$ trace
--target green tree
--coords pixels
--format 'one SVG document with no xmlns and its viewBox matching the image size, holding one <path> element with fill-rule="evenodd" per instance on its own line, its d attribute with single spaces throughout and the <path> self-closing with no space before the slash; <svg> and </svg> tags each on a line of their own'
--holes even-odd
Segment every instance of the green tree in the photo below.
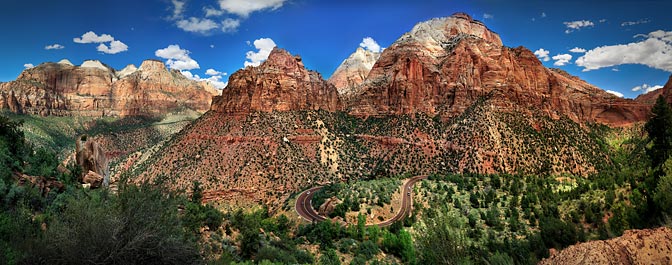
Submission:
<svg viewBox="0 0 672 265">
<path fill-rule="evenodd" d="M 416 240 L 416 248 L 418 252 L 419 263 L 430 264 L 457 264 L 465 262 L 469 260 L 467 238 L 465 234 L 463 224 L 466 222 L 453 214 L 448 213 L 444 215 L 440 215 L 430 219 L 426 218 L 424 221 L 424 227 L 419 227 Z"/>
</svg>

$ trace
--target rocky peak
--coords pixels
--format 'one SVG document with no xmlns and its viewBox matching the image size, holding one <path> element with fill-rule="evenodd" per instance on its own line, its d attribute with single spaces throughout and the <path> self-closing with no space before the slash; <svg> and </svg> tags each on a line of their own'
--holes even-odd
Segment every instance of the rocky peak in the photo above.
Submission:
<svg viewBox="0 0 672 265">
<path fill-rule="evenodd" d="M 217 112 L 230 113 L 268 112 L 279 111 L 314 110 L 323 109 L 321 110 L 335 111 L 341 109 L 342 105 L 336 88 L 327 82 L 316 72 L 307 70 L 299 56 L 293 56 L 285 50 L 276 47 L 271 52 L 266 61 L 257 67 L 247 67 L 238 71 L 231 75 L 227 88 L 222 91 L 222 95 L 213 98 L 212 110 Z"/>
<path fill-rule="evenodd" d="M 374 52 L 358 47 L 355 52 L 342 62 L 342 63 L 331 76 L 328 81 L 336 87 L 341 95 L 356 93 L 357 87 L 364 81 L 377 60 L 380 56 L 380 53 Z"/>
<path fill-rule="evenodd" d="M 63 65 L 74 66 L 74 64 L 73 64 L 67 59 L 63 59 L 58 62 L 59 65 Z"/>
<path fill-rule="evenodd" d="M 108 72 L 112 71 L 112 69 L 101 62 L 97 60 L 85 60 L 80 67 L 83 68 L 94 68 L 102 70 Z"/>
<path fill-rule="evenodd" d="M 138 69 L 134 64 L 130 64 L 126 66 L 126 67 L 119 71 L 117 73 L 118 78 L 120 78 L 120 79 L 130 75 L 138 71 Z"/>
<path fill-rule="evenodd" d="M 162 61 L 150 59 L 149 59 L 142 62 L 141 65 L 138 70 L 143 71 L 153 71 L 151 72 L 158 71 L 167 71 L 167 69 L 165 65 Z"/>
<path fill-rule="evenodd" d="M 464 13 L 456 13 L 450 17 L 436 18 L 416 24 L 412 30 L 401 37 L 398 41 L 416 41 L 421 43 L 438 45 L 443 46 L 452 42 L 451 39 L 460 35 L 469 35 L 477 37 L 496 45 L 503 46 L 502 42 L 498 34 L 488 29 L 482 22 L 475 20 L 470 16 Z"/>
</svg>

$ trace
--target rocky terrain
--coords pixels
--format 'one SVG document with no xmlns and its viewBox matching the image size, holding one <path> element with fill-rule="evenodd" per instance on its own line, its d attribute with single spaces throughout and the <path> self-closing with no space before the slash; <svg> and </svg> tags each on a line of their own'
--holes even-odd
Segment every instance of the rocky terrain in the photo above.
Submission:
<svg viewBox="0 0 672 265">
<path fill-rule="evenodd" d="M 459 115 L 480 98 L 493 93 L 492 103 L 501 111 L 513 111 L 518 106 L 533 106 L 553 118 L 565 116 L 578 123 L 595 122 L 616 126 L 629 124 L 645 119 L 650 105 L 616 97 L 560 70 L 546 69 L 531 51 L 523 47 L 511 48 L 503 46 L 498 34 L 491 31 L 482 23 L 465 14 L 459 13 L 450 17 L 433 19 L 416 25 L 410 32 L 405 34 L 382 53 L 363 84 L 360 92 L 349 105 L 349 112 L 358 116 L 425 113 L 432 116 L 437 115 L 445 120 Z"/>
<path fill-rule="evenodd" d="M 660 228 L 640 230 L 627 230 L 621 237 L 613 238 L 608 240 L 592 241 L 571 246 L 557 253 L 553 254 L 547 259 L 540 262 L 540 264 L 668 264 L 672 263 L 672 229 L 665 227 Z"/>
<path fill-rule="evenodd" d="M 379 53 L 364 49 L 360 47 L 356 49 L 357 50 L 341 63 L 341 64 L 335 71 L 327 81 L 337 87 L 339 95 L 347 97 L 348 95 L 355 94 L 358 92 L 359 85 L 365 80 L 375 63 L 380 58 L 380 53 Z"/>
<path fill-rule="evenodd" d="M 145 60 L 138 69 L 132 64 L 118 71 L 98 61 L 92 60 L 84 61 L 79 67 L 66 60 L 56 63 L 44 63 L 22 72 L 17 80 L 0 84 L 0 108 L 23 114 L 66 116 L 89 116 L 93 117 L 114 116 L 160 115 L 179 108 L 188 108 L 203 112 L 209 109 L 212 96 L 217 94 L 216 90 L 206 84 L 196 82 L 185 77 L 178 71 L 169 71 L 162 62 L 154 60 Z"/>
</svg>

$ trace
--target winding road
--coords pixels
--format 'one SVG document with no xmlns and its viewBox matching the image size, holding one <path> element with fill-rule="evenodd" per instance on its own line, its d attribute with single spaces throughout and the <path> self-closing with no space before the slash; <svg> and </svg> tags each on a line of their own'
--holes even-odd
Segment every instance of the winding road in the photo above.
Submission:
<svg viewBox="0 0 672 265">
<path fill-rule="evenodd" d="M 412 186 L 419 181 L 428 177 L 425 175 L 420 175 L 409 179 L 402 187 L 402 201 L 400 209 L 398 213 L 390 219 L 374 224 L 370 224 L 366 226 L 376 225 L 380 227 L 386 227 L 391 225 L 395 222 L 404 218 L 411 214 L 412 206 Z M 317 186 L 304 191 L 298 196 L 295 206 L 297 213 L 304 219 L 310 222 L 319 222 L 329 219 L 318 214 L 312 206 L 312 198 L 315 192 L 321 189 L 323 186 Z"/>
</svg>

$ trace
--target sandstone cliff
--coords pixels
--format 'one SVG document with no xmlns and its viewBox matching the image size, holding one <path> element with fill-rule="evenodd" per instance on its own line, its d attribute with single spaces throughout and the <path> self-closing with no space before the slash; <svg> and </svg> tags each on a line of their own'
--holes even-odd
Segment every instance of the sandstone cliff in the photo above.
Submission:
<svg viewBox="0 0 672 265">
<path fill-rule="evenodd" d="M 85 61 L 78 67 L 66 60 L 55 63 L 44 63 L 22 72 L 17 80 L 0 84 L 0 107 L 18 113 L 65 116 L 75 115 L 99 117 L 104 116 L 125 116 L 162 114 L 176 108 L 185 107 L 200 111 L 208 110 L 214 92 L 195 81 L 188 79 L 178 72 L 168 70 L 162 62 L 151 60 L 144 61 L 139 69 L 131 64 L 118 72 L 101 62 L 92 60 Z"/>
<path fill-rule="evenodd" d="M 656 229 L 636 230 L 627 230 L 621 237 L 605 240 L 582 243 L 569 247 L 540 262 L 540 264 L 570 264 L 574 265 L 587 264 L 672 264 L 672 229 L 665 227 Z"/>
<path fill-rule="evenodd" d="M 228 85 L 221 95 L 214 98 L 211 109 L 216 112 L 231 113 L 267 112 L 280 111 L 313 110 L 337 111 L 343 107 L 335 87 L 324 80 L 319 73 L 306 70 L 300 57 L 291 55 L 287 51 L 274 47 L 266 61 L 257 67 L 247 67 L 231 75 Z"/>
<path fill-rule="evenodd" d="M 511 111 L 521 106 L 539 109 L 549 116 L 556 118 L 566 116 L 577 122 L 596 122 L 612 125 L 622 125 L 645 119 L 649 109 L 649 105 L 618 98 L 577 78 L 560 71 L 545 68 L 532 52 L 524 47 L 510 48 L 503 46 L 500 38 L 483 24 L 461 12 L 450 17 L 435 19 L 417 24 L 410 32 L 405 34 L 383 52 L 362 86 L 361 91 L 350 104 L 349 110 L 352 114 L 360 116 L 423 113 L 433 116 L 438 115 L 445 120 L 460 114 L 480 98 L 486 95 L 495 95 L 492 102 L 502 111 Z"/>
<path fill-rule="evenodd" d="M 653 105 L 658 97 L 662 96 L 667 99 L 667 103 L 672 103 L 672 75 L 671 75 L 666 84 L 661 88 L 638 96 L 635 100 L 636 101 L 642 104 L 649 104 Z"/>
<path fill-rule="evenodd" d="M 359 85 L 364 81 L 380 56 L 380 53 L 373 52 L 360 47 L 346 59 L 340 65 L 331 76 L 328 80 L 328 82 L 334 85 L 338 90 L 339 94 L 346 95 L 357 93 Z"/>
<path fill-rule="evenodd" d="M 90 138 L 85 135 L 83 135 L 76 139 L 76 149 L 75 155 L 77 164 L 82 168 L 82 175 L 78 177 L 81 182 L 92 185 L 90 187 L 108 186 L 110 174 L 109 173 L 108 159 L 105 150 L 101 147 L 99 143 Z"/>
</svg>

